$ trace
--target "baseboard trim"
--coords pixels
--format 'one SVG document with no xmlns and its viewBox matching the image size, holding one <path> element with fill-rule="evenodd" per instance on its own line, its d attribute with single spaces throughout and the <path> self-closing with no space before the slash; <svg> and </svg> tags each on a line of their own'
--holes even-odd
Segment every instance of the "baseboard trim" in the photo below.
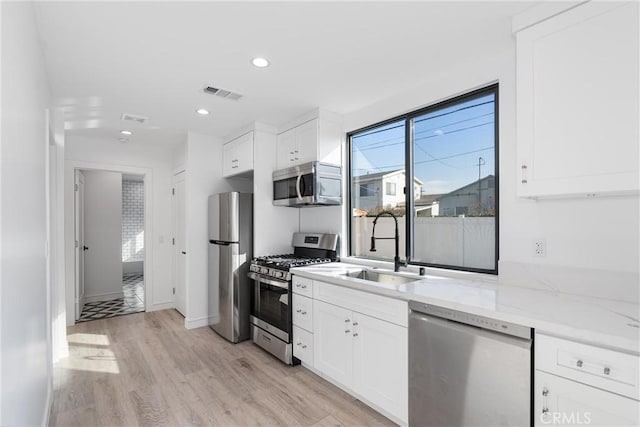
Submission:
<svg viewBox="0 0 640 427">
<path fill-rule="evenodd" d="M 217 323 L 218 319 L 219 321 L 218 316 L 213 317 L 206 316 L 198 318 L 192 319 L 185 318 L 185 329 L 193 329 L 201 327 L 207 326 L 212 323 Z"/>
<path fill-rule="evenodd" d="M 124 294 L 121 290 L 120 292 L 109 293 L 90 296 L 84 296 L 83 301 L 84 304 L 93 302 L 113 300 L 113 299 L 124 298 Z"/>
<path fill-rule="evenodd" d="M 156 311 L 175 308 L 173 302 L 166 302 L 164 303 L 157 303 L 150 306 L 146 308 L 146 311 L 150 312 L 152 311 Z"/>
</svg>

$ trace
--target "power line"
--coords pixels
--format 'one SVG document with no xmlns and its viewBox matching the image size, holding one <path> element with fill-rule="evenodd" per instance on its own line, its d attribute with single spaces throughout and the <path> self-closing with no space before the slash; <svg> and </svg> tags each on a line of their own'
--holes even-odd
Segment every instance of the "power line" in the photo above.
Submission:
<svg viewBox="0 0 640 427">
<path fill-rule="evenodd" d="M 358 147 L 353 147 L 359 150 L 370 149 L 387 146 L 386 142 L 397 141 L 389 145 L 398 145 L 404 142 L 404 135 L 401 137 L 397 137 L 391 138 L 384 140 L 376 141 L 367 145 L 358 145 Z M 474 120 L 484 117 L 489 116 L 495 114 L 492 112 L 486 114 L 450 123 L 444 125 L 414 133 L 414 136 L 417 135 L 426 133 L 435 130 Z M 434 136 L 440 136 L 441 134 Z"/>
<path fill-rule="evenodd" d="M 479 106 L 490 104 L 495 102 L 495 100 L 490 100 L 492 101 L 481 102 L 483 103 L 476 104 L 469 106 L 462 107 L 458 109 L 448 112 L 437 115 L 432 116 L 414 120 L 414 123 L 416 123 L 440 117 L 460 111 L 472 108 Z"/>
<path fill-rule="evenodd" d="M 439 135 L 431 135 L 425 136 L 418 138 L 414 138 L 414 142 L 425 140 L 427 139 L 439 137 L 445 135 L 461 132 L 466 130 L 488 125 L 490 124 L 494 124 L 494 121 L 491 121 L 480 124 L 466 127 L 445 132 Z M 363 148 L 358 148 L 358 152 L 366 151 L 371 150 L 382 148 L 390 146 L 403 144 L 405 143 L 404 138 L 402 141 L 398 142 L 381 145 L 372 147 L 370 146 Z"/>
<path fill-rule="evenodd" d="M 437 115 L 423 118 L 421 119 L 414 119 L 413 123 L 416 123 L 448 115 L 460 111 L 472 108 L 479 106 L 490 104 L 495 102 L 495 99 L 490 101 L 484 102 L 468 106 L 461 107 L 457 109 Z M 405 122 L 404 119 L 401 123 L 395 126 L 382 129 L 373 130 L 369 132 L 351 136 L 352 140 L 358 138 L 398 128 L 405 126 Z"/>
<path fill-rule="evenodd" d="M 460 153 L 453 155 L 436 158 L 422 161 L 418 161 L 414 162 L 414 165 L 421 164 L 429 163 L 441 160 L 445 160 L 448 159 L 462 156 L 488 150 L 495 148 L 492 146 L 466 152 Z M 403 164 L 393 165 L 378 166 L 377 169 L 391 169 L 405 166 L 404 162 Z"/>
<path fill-rule="evenodd" d="M 432 132 L 436 130 L 451 126 L 457 124 L 474 120 L 484 117 L 489 116 L 495 114 L 492 112 L 490 113 L 489 113 L 474 117 L 457 121 L 433 128 L 424 130 L 417 132 L 414 133 L 414 135 L 423 134 L 423 133 Z"/>
</svg>

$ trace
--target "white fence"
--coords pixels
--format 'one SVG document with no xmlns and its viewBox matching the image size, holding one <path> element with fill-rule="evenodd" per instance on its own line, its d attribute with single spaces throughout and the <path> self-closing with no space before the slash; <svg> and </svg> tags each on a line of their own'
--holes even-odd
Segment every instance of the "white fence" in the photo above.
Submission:
<svg viewBox="0 0 640 427">
<path fill-rule="evenodd" d="M 414 219 L 415 226 L 414 253 L 413 260 L 432 264 L 453 265 L 471 268 L 490 269 L 495 268 L 495 217 L 418 217 Z M 376 252 L 370 252 L 373 217 L 358 217 L 353 219 L 352 235 L 353 255 L 393 259 L 394 253 L 394 240 L 376 240 Z M 379 217 L 376 227 L 376 237 L 394 237 L 394 220 L 390 217 Z M 400 227 L 400 258 L 405 259 L 405 217 L 398 219 Z"/>
</svg>

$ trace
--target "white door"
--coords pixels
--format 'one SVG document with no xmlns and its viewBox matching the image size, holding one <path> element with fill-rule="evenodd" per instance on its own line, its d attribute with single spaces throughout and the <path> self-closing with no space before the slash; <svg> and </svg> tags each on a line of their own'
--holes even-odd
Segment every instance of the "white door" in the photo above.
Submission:
<svg viewBox="0 0 640 427">
<path fill-rule="evenodd" d="M 84 297 L 86 301 L 105 301 L 123 297 L 122 222 L 122 174 L 117 172 L 93 170 L 84 170 L 85 190 L 83 195 L 84 203 L 84 238 L 87 249 L 84 256 Z"/>
<path fill-rule="evenodd" d="M 354 333 L 353 344 L 353 389 L 365 398 L 389 412 L 405 422 L 408 422 L 408 332 L 407 328 L 354 312 L 353 317 L 353 327 Z"/>
<path fill-rule="evenodd" d="M 314 324 L 314 365 L 317 370 L 345 386 L 351 387 L 352 379 L 352 366 L 353 328 L 351 322 L 351 311 L 316 300 L 313 302 Z"/>
<path fill-rule="evenodd" d="M 85 181 L 83 173 L 76 169 L 74 179 L 74 207 L 75 233 L 75 319 L 79 320 L 84 304 L 84 257 L 86 249 L 84 237 L 84 191 Z"/>
<path fill-rule="evenodd" d="M 175 274 L 174 287 L 174 304 L 176 309 L 184 316 L 186 316 L 186 270 L 185 266 L 186 262 L 186 246 L 185 231 L 186 227 L 185 218 L 185 172 L 182 172 L 174 177 L 173 204 L 174 228 L 174 270 Z"/>
</svg>

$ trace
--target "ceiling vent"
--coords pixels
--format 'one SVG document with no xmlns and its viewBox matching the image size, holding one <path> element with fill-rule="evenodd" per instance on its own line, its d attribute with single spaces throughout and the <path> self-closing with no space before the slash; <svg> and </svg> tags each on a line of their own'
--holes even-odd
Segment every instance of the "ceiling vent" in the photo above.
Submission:
<svg viewBox="0 0 640 427">
<path fill-rule="evenodd" d="M 213 95 L 232 100 L 239 100 L 242 96 L 241 94 L 235 93 L 230 91 L 209 86 L 208 86 L 204 88 L 204 92 Z"/>
<path fill-rule="evenodd" d="M 121 116 L 121 120 L 126 121 L 131 121 L 136 122 L 140 124 L 144 124 L 148 121 L 148 117 L 147 117 L 136 115 L 125 113 L 124 112 Z"/>
</svg>

